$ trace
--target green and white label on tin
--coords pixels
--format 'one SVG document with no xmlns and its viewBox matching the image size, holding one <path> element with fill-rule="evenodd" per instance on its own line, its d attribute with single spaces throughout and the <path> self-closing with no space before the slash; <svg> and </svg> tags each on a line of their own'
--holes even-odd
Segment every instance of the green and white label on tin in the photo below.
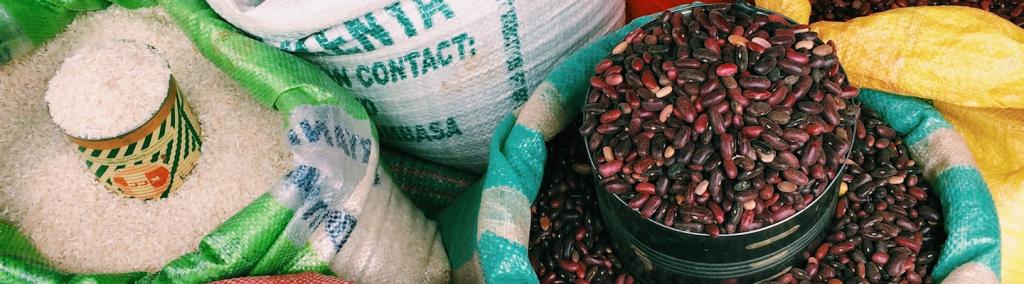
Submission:
<svg viewBox="0 0 1024 284">
<path fill-rule="evenodd" d="M 70 140 L 78 145 L 78 150 L 90 172 L 96 176 L 97 180 L 110 190 L 128 197 L 146 200 L 164 198 L 181 186 L 183 180 L 197 164 L 202 143 L 200 126 L 185 97 L 178 92 L 175 82 L 172 78 L 167 97 L 160 109 L 150 120 L 138 128 L 117 138 L 102 140 L 86 140 L 68 136 Z"/>
</svg>

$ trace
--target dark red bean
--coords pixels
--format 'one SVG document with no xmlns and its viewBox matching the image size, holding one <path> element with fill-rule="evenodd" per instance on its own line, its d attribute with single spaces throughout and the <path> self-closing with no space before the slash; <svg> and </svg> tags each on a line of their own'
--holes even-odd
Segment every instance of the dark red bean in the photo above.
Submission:
<svg viewBox="0 0 1024 284">
<path fill-rule="evenodd" d="M 610 177 L 621 171 L 623 164 L 622 160 L 613 160 L 615 161 L 610 161 L 600 165 L 598 169 L 599 174 L 603 177 Z"/>
<path fill-rule="evenodd" d="M 749 76 L 751 77 L 742 78 L 738 80 L 739 85 L 745 89 L 766 89 L 770 87 L 771 83 L 767 77 L 759 76 Z"/>
<path fill-rule="evenodd" d="M 772 93 L 764 89 L 745 89 L 743 92 L 743 96 L 752 100 L 761 101 L 766 100 L 772 96 Z"/>
<path fill-rule="evenodd" d="M 716 72 L 717 75 L 723 77 L 727 77 L 736 74 L 738 67 L 736 64 L 732 63 L 723 63 L 717 67 Z"/>
<path fill-rule="evenodd" d="M 783 171 L 783 175 L 787 181 L 789 181 L 799 186 L 808 185 L 809 179 L 806 174 L 802 173 L 798 169 L 794 168 L 790 168 Z"/>
<path fill-rule="evenodd" d="M 662 203 L 661 197 L 655 197 L 653 198 L 649 198 L 644 204 L 641 211 L 641 215 L 647 218 L 651 218 L 654 214 L 657 209 Z"/>
<path fill-rule="evenodd" d="M 771 218 L 772 222 L 778 223 L 787 218 L 795 214 L 796 210 L 793 208 L 789 206 L 783 206 L 778 210 L 772 213 Z"/>
<path fill-rule="evenodd" d="M 797 143 L 804 143 L 810 138 L 808 133 L 805 130 L 797 128 L 790 128 L 783 130 L 782 138 L 790 142 Z"/>
<path fill-rule="evenodd" d="M 645 217 L 674 228 L 717 235 L 755 230 L 786 219 L 809 205 L 824 189 L 828 179 L 845 161 L 836 154 L 854 148 L 840 122 L 855 119 L 843 93 L 848 83 L 844 74 L 839 72 L 834 46 L 814 46 L 818 35 L 806 31 L 807 26 L 791 26 L 779 15 L 750 17 L 737 10 L 696 8 L 688 18 L 676 12 L 663 12 L 647 27 L 631 31 L 608 59 L 600 62 L 592 79 L 592 91 L 584 112 L 585 120 L 580 132 L 585 135 L 606 191 L 614 193 Z M 839 87 L 839 94 L 822 86 L 825 80 Z M 913 199 L 912 193 L 892 194 L 901 200 Z M 591 278 L 589 270 L 578 272 Z M 872 141 L 869 146 L 878 147 L 881 143 Z M 835 268 L 828 273 L 841 273 Z"/>
</svg>

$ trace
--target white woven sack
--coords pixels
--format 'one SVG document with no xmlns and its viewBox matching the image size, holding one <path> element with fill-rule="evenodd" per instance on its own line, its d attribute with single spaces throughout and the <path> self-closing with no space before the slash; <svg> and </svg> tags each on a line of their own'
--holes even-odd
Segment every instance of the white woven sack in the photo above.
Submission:
<svg viewBox="0 0 1024 284">
<path fill-rule="evenodd" d="M 316 257 L 315 262 L 323 261 L 335 273 L 344 279 L 360 283 L 448 283 L 450 279 L 449 263 L 435 222 L 429 219 L 402 194 L 379 162 L 379 145 L 372 135 L 369 121 L 355 119 L 341 108 L 333 106 L 299 106 L 291 112 L 288 142 L 293 152 L 296 166 L 271 193 L 276 199 L 296 212 L 287 225 L 284 235 L 300 248 L 308 246 Z M 292 264 L 312 261 L 300 258 L 292 260 Z"/>
<path fill-rule="evenodd" d="M 480 172 L 485 168 L 491 134 L 500 120 L 524 102 L 554 65 L 575 50 L 621 25 L 624 7 L 623 0 L 372 0 L 350 1 L 316 0 L 206 0 L 226 20 L 271 45 L 302 56 L 321 65 L 342 85 L 353 90 L 373 117 L 382 142 L 430 160 Z"/>
</svg>

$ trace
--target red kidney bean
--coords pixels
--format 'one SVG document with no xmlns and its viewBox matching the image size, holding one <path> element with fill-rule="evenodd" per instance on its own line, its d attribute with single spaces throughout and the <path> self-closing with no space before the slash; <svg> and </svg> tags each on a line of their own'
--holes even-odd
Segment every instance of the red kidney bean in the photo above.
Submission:
<svg viewBox="0 0 1024 284">
<path fill-rule="evenodd" d="M 759 89 L 768 89 L 771 85 L 771 81 L 767 77 L 759 76 L 751 76 L 749 77 L 741 78 L 737 81 L 740 87 L 744 88 Z"/>
<path fill-rule="evenodd" d="M 662 203 L 661 197 L 655 197 L 653 198 L 649 198 L 644 204 L 641 210 L 641 215 L 646 218 L 650 218 L 654 215 L 655 211 Z"/>
<path fill-rule="evenodd" d="M 856 124 L 858 129 L 854 135 L 865 141 L 864 145 L 851 147 L 850 170 L 842 179 L 854 190 L 842 197 L 837 205 L 834 222 L 826 241 L 832 245 L 825 259 L 832 259 L 819 265 L 813 257 L 807 258 L 809 269 L 820 269 L 823 276 L 835 276 L 842 280 L 852 281 L 859 277 L 868 281 L 913 282 L 930 282 L 932 278 L 924 277 L 936 257 L 936 247 L 941 245 L 941 216 L 932 207 L 939 205 L 936 199 L 925 194 L 918 196 L 913 195 L 927 192 L 927 188 L 918 176 L 922 170 L 907 156 L 909 152 L 899 136 L 882 122 L 872 110 L 864 109 Z M 835 143 L 834 138 L 829 136 L 838 134 L 825 134 L 824 139 L 829 147 L 844 148 L 844 143 Z M 831 251 L 841 244 L 854 243 L 854 248 L 847 251 Z M 812 167 L 813 172 L 823 164 L 815 163 Z M 835 151 L 830 148 L 825 150 L 826 156 Z M 887 145 L 879 149 L 877 140 Z"/>
<path fill-rule="evenodd" d="M 630 32 L 625 47 L 595 68 L 592 87 L 601 91 L 592 91 L 580 133 L 589 139 L 605 189 L 625 200 L 645 217 L 681 230 L 702 231 L 713 235 L 749 231 L 786 219 L 805 207 L 824 190 L 825 180 L 844 162 L 838 153 L 850 147 L 850 135 L 833 133 L 844 129 L 830 118 L 819 117 L 830 103 L 842 120 L 853 120 L 856 112 L 839 110 L 848 108 L 842 94 L 848 84 L 844 74 L 838 72 L 835 52 L 813 58 L 809 54 L 834 47 L 819 47 L 816 34 L 805 32 L 806 26 L 789 26 L 783 17 L 738 15 L 736 10 L 693 9 L 690 18 L 671 12 L 662 13 L 652 24 Z M 822 102 L 826 97 L 820 86 L 826 81 L 836 84 L 841 92 L 828 98 L 841 103 Z M 613 87 L 607 78 L 616 76 L 619 82 Z M 693 206 L 706 209 L 709 214 L 691 210 Z M 610 154 L 598 153 L 600 149 L 611 149 Z"/>
<path fill-rule="evenodd" d="M 789 87 L 785 85 L 780 85 L 773 91 L 771 96 L 766 100 L 767 104 L 774 106 L 780 104 L 786 97 L 786 96 L 789 91 Z"/>
<path fill-rule="evenodd" d="M 712 92 L 719 91 L 721 90 L 719 80 L 710 80 L 712 81 L 708 81 L 701 85 L 699 92 L 701 96 L 705 96 L 712 93 Z"/>
<path fill-rule="evenodd" d="M 787 151 L 779 150 L 781 151 L 776 153 L 776 160 L 778 160 L 788 168 L 796 168 L 800 166 L 798 158 L 791 152 Z"/>
<path fill-rule="evenodd" d="M 609 124 L 617 120 L 621 117 L 622 113 L 619 109 L 613 109 L 608 111 L 601 115 L 600 120 L 601 124 Z"/>
<path fill-rule="evenodd" d="M 796 75 L 803 75 L 804 69 L 806 65 L 803 65 L 795 61 L 787 59 L 780 59 L 777 64 L 778 68 L 787 74 Z"/>
<path fill-rule="evenodd" d="M 903 236 L 898 236 L 893 239 L 895 243 L 896 243 L 901 246 L 909 249 L 914 252 L 918 252 L 920 249 L 920 244 L 913 240 Z"/>
<path fill-rule="evenodd" d="M 610 161 L 603 164 L 599 167 L 598 171 L 602 177 L 610 177 L 622 170 L 623 162 L 620 160 L 616 160 L 614 161 Z"/>
<path fill-rule="evenodd" d="M 719 89 L 712 92 L 705 96 L 701 100 L 701 104 L 703 108 L 708 109 L 712 107 L 717 105 L 722 102 L 726 99 L 726 93 L 723 89 Z"/>
<path fill-rule="evenodd" d="M 782 138 L 790 142 L 797 143 L 804 143 L 810 138 L 808 133 L 805 130 L 797 128 L 790 128 L 783 130 Z"/>
<path fill-rule="evenodd" d="M 721 77 L 725 77 L 732 76 L 738 71 L 738 67 L 736 64 L 732 63 L 724 63 L 720 65 L 719 65 L 716 70 L 716 74 Z"/>
<path fill-rule="evenodd" d="M 763 101 L 768 99 L 774 94 L 765 89 L 745 89 L 742 94 L 746 98 L 757 101 Z"/>
<path fill-rule="evenodd" d="M 808 185 L 809 179 L 806 174 L 802 173 L 798 169 L 794 168 L 790 168 L 783 171 L 783 175 L 787 181 L 791 182 L 799 186 Z"/>
<path fill-rule="evenodd" d="M 646 202 L 650 195 L 646 194 L 639 194 L 634 197 L 628 202 L 628 206 L 634 209 L 639 209 Z"/>
<path fill-rule="evenodd" d="M 780 208 L 780 209 L 772 213 L 771 218 L 772 222 L 780 222 L 796 213 L 796 211 L 793 207 L 786 205 L 781 207 Z"/>
<path fill-rule="evenodd" d="M 759 137 L 761 132 L 763 132 L 764 128 L 765 127 L 759 126 L 747 126 L 741 129 L 741 133 L 746 137 L 751 138 L 755 138 Z"/>
<path fill-rule="evenodd" d="M 638 183 L 635 187 L 635 191 L 639 193 L 654 194 L 655 194 L 655 185 L 648 182 L 641 182 L 643 183 Z"/>
</svg>

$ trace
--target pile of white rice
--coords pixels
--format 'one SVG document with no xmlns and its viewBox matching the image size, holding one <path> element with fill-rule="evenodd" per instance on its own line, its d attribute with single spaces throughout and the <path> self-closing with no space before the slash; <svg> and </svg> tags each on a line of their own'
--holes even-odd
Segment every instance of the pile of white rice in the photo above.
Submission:
<svg viewBox="0 0 1024 284">
<path fill-rule="evenodd" d="M 159 7 L 130 11 L 115 6 L 105 11 L 83 14 L 60 36 L 29 54 L 0 67 L 0 218 L 15 222 L 55 267 L 68 272 L 96 272 L 155 271 L 171 260 L 195 249 L 203 236 L 271 187 L 289 168 L 291 159 L 284 141 L 284 123 L 279 114 L 258 104 L 242 88 L 205 59 Z M 122 197 L 112 193 L 94 180 L 69 142 L 50 118 L 44 98 L 48 82 L 71 51 L 85 44 L 115 39 L 129 39 L 155 46 L 168 61 L 181 90 L 188 98 L 202 124 L 204 144 L 198 166 L 178 191 L 166 199 L 147 202 Z"/>
<path fill-rule="evenodd" d="M 112 40 L 97 43 L 85 44 L 76 48 L 72 54 L 64 60 L 55 76 L 49 80 L 49 86 L 45 98 L 54 122 L 68 134 L 79 138 L 94 139 L 110 138 L 125 134 L 146 123 L 157 112 L 168 93 L 170 70 L 168 64 L 155 49 L 143 43 L 126 40 Z"/>
</svg>

